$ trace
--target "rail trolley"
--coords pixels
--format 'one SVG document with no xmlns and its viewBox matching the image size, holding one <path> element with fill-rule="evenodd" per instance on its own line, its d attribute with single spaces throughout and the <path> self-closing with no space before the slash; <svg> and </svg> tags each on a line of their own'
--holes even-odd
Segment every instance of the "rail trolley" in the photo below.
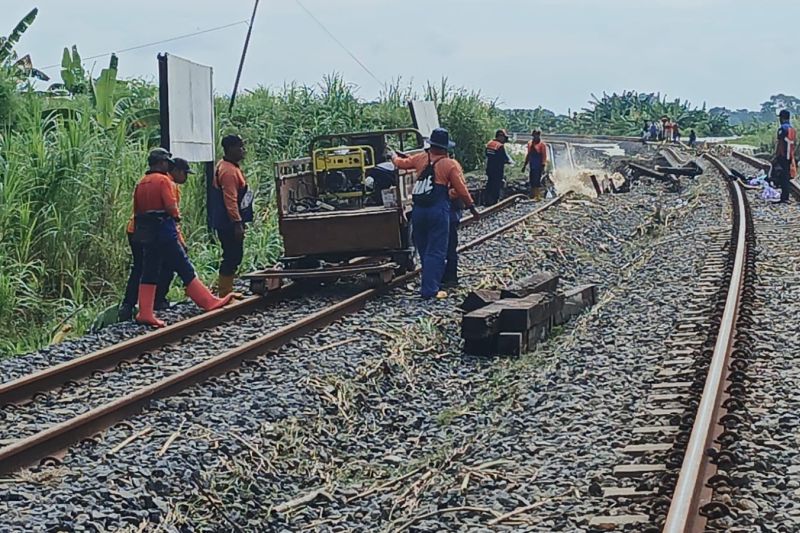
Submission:
<svg viewBox="0 0 800 533">
<path fill-rule="evenodd" d="M 374 286 L 385 283 L 413 268 L 413 253 L 410 240 L 410 226 L 411 190 L 416 176 L 413 171 L 397 171 L 389 158 L 393 148 L 411 155 L 424 149 L 424 138 L 418 130 L 408 128 L 368 132 L 346 133 L 319 136 L 311 140 L 307 157 L 277 162 L 276 167 L 275 191 L 279 229 L 285 247 L 280 267 L 247 274 L 253 292 L 262 294 L 280 287 L 285 280 L 311 284 L 364 274 Z"/>
</svg>

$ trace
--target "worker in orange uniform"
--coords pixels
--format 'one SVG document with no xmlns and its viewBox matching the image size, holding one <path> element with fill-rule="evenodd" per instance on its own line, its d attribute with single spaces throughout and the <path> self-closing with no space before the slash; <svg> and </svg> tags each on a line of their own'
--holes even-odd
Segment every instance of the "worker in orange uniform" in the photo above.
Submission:
<svg viewBox="0 0 800 533">
<path fill-rule="evenodd" d="M 779 121 L 780 125 L 777 134 L 777 139 L 775 155 L 773 160 L 772 179 L 781 189 L 781 194 L 779 202 L 785 204 L 789 202 L 790 190 L 790 179 L 797 178 L 797 166 L 795 156 L 797 138 L 796 131 L 791 125 L 790 114 L 789 110 L 782 110 L 779 114 Z"/>
<path fill-rule="evenodd" d="M 503 184 L 505 166 L 511 164 L 511 160 L 505 150 L 505 144 L 509 139 L 508 132 L 504 129 L 500 129 L 496 131 L 495 138 L 488 142 L 485 149 L 487 182 L 484 191 L 483 206 L 491 206 L 498 202 Z"/>
<path fill-rule="evenodd" d="M 133 315 L 133 309 L 138 299 L 138 291 L 142 273 L 143 246 L 133 239 L 135 224 L 133 214 L 129 220 L 127 227 L 127 235 L 132 257 L 132 265 L 123 301 L 118 310 L 118 319 L 122 321 L 130 320 Z M 155 298 L 154 311 L 170 309 L 170 304 L 166 296 L 175 273 L 169 269 L 164 268 L 158 281 Z M 188 180 L 188 174 L 193 173 L 187 160 L 180 158 L 174 158 L 174 163 L 168 173 L 176 185 L 182 185 Z M 178 226 L 178 238 L 182 247 L 186 249 L 185 240 Z M 176 186 L 175 191 L 178 206 L 180 206 L 180 188 Z"/>
<path fill-rule="evenodd" d="M 217 165 L 212 184 L 209 206 L 211 213 L 211 225 L 217 233 L 222 247 L 222 259 L 219 269 L 218 290 L 221 297 L 232 293 L 235 274 L 242 261 L 244 252 L 245 224 L 253 221 L 253 194 L 249 189 L 244 175 L 240 167 L 246 153 L 243 140 L 238 135 L 228 135 L 222 139 L 224 157 Z"/>
<path fill-rule="evenodd" d="M 134 190 L 134 241 L 142 245 L 143 251 L 141 280 L 138 292 L 138 301 L 139 311 L 136 317 L 138 322 L 162 328 L 165 324 L 154 315 L 154 306 L 157 284 L 164 269 L 177 273 L 184 283 L 187 295 L 199 306 L 206 311 L 222 307 L 230 300 L 230 296 L 223 298 L 216 298 L 196 276 L 194 269 L 179 238 L 178 224 L 181 219 L 175 185 L 168 173 L 174 163 L 171 154 L 162 148 L 152 150 L 148 157 L 149 170 L 139 182 Z"/>
<path fill-rule="evenodd" d="M 542 180 L 547 164 L 547 146 L 541 139 L 541 131 L 537 129 L 532 131 L 532 139 L 527 146 L 527 153 L 522 168 L 522 172 L 525 172 L 526 167 L 530 166 L 529 181 L 532 196 L 535 201 L 544 197 L 544 188 L 542 184 Z"/>
<path fill-rule="evenodd" d="M 421 298 L 426 299 L 435 297 L 443 298 L 448 295 L 440 289 L 444 273 L 448 244 L 449 222 L 451 209 L 448 191 L 452 186 L 455 198 L 460 198 L 475 217 L 480 217 L 465 183 L 462 166 L 455 160 L 448 157 L 448 150 L 456 145 L 449 139 L 449 132 L 443 128 L 437 128 L 432 131 L 429 141 L 430 148 L 425 152 L 409 157 L 398 155 L 393 156 L 393 162 L 398 169 L 415 171 L 417 177 L 412 194 L 413 205 L 412 214 L 412 238 L 420 257 L 422 269 Z"/>
</svg>

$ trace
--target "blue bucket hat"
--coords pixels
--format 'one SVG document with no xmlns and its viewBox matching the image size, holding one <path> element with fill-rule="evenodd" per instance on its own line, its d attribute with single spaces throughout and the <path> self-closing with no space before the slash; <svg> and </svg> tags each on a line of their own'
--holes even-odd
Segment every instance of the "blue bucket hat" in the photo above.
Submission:
<svg viewBox="0 0 800 533">
<path fill-rule="evenodd" d="M 452 141 L 450 139 L 448 130 L 444 128 L 435 128 L 431 133 L 429 141 L 428 139 L 429 146 L 436 147 L 447 150 L 450 150 L 457 145 Z"/>
</svg>

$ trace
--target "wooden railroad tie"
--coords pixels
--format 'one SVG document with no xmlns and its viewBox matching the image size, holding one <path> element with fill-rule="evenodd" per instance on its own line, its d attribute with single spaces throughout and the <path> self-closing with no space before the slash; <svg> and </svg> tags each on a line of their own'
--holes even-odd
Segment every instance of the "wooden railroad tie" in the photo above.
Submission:
<svg viewBox="0 0 800 533">
<path fill-rule="evenodd" d="M 521 280 L 509 288 L 498 290 L 477 290 L 469 293 L 461 306 L 463 313 L 461 334 L 465 341 L 464 352 L 474 355 L 507 355 L 516 356 L 533 349 L 539 341 L 545 338 L 553 326 L 562 324 L 597 302 L 597 288 L 594 284 L 575 287 L 563 292 L 557 290 L 559 275 L 543 271 Z"/>
</svg>

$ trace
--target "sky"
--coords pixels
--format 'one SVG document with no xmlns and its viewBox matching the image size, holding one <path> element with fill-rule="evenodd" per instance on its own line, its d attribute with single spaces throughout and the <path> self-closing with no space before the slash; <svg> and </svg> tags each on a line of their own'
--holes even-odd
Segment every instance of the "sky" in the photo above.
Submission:
<svg viewBox="0 0 800 533">
<path fill-rule="evenodd" d="M 508 108 L 544 107 L 562 113 L 585 106 L 591 95 L 632 90 L 661 93 L 702 105 L 757 109 L 772 93 L 800 94 L 796 40 L 777 24 L 798 29 L 800 2 L 793 0 L 512 0 L 501 2 L 470 0 L 260 0 L 240 87 L 244 89 L 260 86 L 277 87 L 292 81 L 312 85 L 320 82 L 324 75 L 337 71 L 359 87 L 358 95 L 366 100 L 377 97 L 385 83 L 398 78 L 419 88 L 428 80 L 448 79 L 452 84 L 474 90 Z M 157 53 L 166 52 L 214 67 L 215 92 L 231 94 L 254 0 L 37 0 L 1 0 L 0 35 L 6 35 L 31 8 L 39 7 L 39 16 L 17 46 L 19 55 L 30 53 L 37 68 L 59 65 L 63 47 L 77 45 L 82 57 L 108 53 L 226 25 L 232 27 L 119 54 L 120 76 L 157 80 Z M 107 56 L 85 63 L 95 73 L 108 64 Z M 45 70 L 55 80 L 60 79 L 58 66 Z M 335 40 L 304 10 L 303 6 L 327 28 Z"/>
</svg>

